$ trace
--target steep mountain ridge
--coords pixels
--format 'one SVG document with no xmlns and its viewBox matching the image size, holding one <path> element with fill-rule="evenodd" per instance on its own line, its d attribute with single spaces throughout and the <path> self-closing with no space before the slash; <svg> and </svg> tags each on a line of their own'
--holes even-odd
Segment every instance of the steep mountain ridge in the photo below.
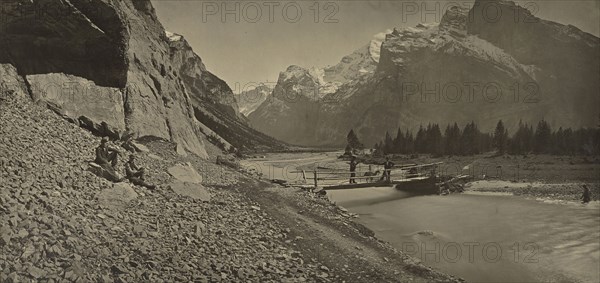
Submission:
<svg viewBox="0 0 600 283">
<path fill-rule="evenodd" d="M 259 107 L 267 98 L 271 94 L 273 90 L 274 85 L 261 84 L 257 86 L 243 91 L 238 95 L 237 99 L 239 106 L 239 112 L 247 117 Z"/>
<path fill-rule="evenodd" d="M 467 123 L 475 120 L 483 131 L 490 131 L 501 118 L 510 129 L 515 127 L 520 120 L 534 122 L 545 119 L 555 126 L 596 126 L 600 101 L 597 91 L 600 74 L 598 59 L 600 47 L 598 38 L 574 28 L 535 18 L 525 9 L 511 1 L 477 1 L 472 9 L 454 7 L 448 10 L 439 25 L 420 24 L 415 27 L 396 29 L 387 34 L 381 47 L 379 61 L 374 72 L 342 83 L 335 92 L 323 95 L 309 105 L 289 99 L 303 82 L 279 81 L 275 93 L 249 117 L 253 126 L 279 139 L 295 144 L 318 146 L 327 145 L 343 145 L 348 131 L 352 128 L 367 145 L 377 142 L 386 132 L 400 128 L 415 130 L 420 124 L 435 123 Z M 514 18 L 493 22 L 480 18 L 486 5 L 496 5 L 507 11 L 522 13 L 521 19 L 536 23 L 514 23 Z M 512 35 L 529 39 L 522 41 L 509 41 Z M 527 57 L 541 49 L 546 49 L 535 56 Z M 286 87 L 280 87 L 279 83 L 285 83 Z"/>
<path fill-rule="evenodd" d="M 339 99 L 334 94 L 344 93 L 341 88 L 347 89 L 350 85 L 363 80 L 374 73 L 379 59 L 379 52 L 373 52 L 382 45 L 383 34 L 379 34 L 368 44 L 356 50 L 351 54 L 343 57 L 337 65 L 320 68 L 316 67 L 306 68 L 295 65 L 289 66 L 285 71 L 280 73 L 278 80 L 271 94 L 253 111 L 248 115 L 251 125 L 258 130 L 276 138 L 293 144 L 304 145 L 314 145 L 314 138 L 320 128 L 314 127 L 319 124 L 321 113 L 329 112 L 327 102 L 332 102 Z"/>
<path fill-rule="evenodd" d="M 173 64 L 180 67 L 175 72 L 181 77 L 189 92 L 201 100 L 207 102 L 211 105 L 220 109 L 232 116 L 238 116 L 238 108 L 237 101 L 230 87 L 222 80 L 207 70 L 201 59 L 193 50 L 185 38 L 181 35 L 166 31 L 166 35 L 169 39 L 170 55 L 170 59 Z"/>
</svg>

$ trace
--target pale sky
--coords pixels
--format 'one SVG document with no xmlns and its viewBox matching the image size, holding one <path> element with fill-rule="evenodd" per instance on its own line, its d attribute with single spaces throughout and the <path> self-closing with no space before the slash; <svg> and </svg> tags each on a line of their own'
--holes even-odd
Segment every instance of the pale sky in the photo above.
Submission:
<svg viewBox="0 0 600 283">
<path fill-rule="evenodd" d="M 209 70 L 227 82 L 236 93 L 245 86 L 264 82 L 275 83 L 279 73 L 291 65 L 324 67 L 338 63 L 342 57 L 369 43 L 373 35 L 395 27 L 413 26 L 421 22 L 432 23 L 439 21 L 449 3 L 457 3 L 466 7 L 472 6 L 473 1 L 415 1 L 213 1 L 188 0 L 152 0 L 159 18 L 167 30 L 184 36 L 200 56 Z M 596 36 L 600 35 L 600 0 L 581 1 L 577 0 L 546 1 L 515 1 L 521 5 L 532 8 L 535 15 L 541 18 L 575 26 Z"/>
</svg>

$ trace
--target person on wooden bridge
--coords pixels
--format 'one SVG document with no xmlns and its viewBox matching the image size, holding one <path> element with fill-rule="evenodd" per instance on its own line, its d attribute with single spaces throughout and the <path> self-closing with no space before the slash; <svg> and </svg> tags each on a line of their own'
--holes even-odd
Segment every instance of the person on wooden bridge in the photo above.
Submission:
<svg viewBox="0 0 600 283">
<path fill-rule="evenodd" d="M 359 162 L 357 161 L 356 160 L 356 156 L 352 156 L 351 159 L 350 164 L 350 178 L 349 182 L 352 184 L 356 184 L 356 178 L 355 180 L 356 174 L 356 168 Z"/>
<path fill-rule="evenodd" d="M 386 156 L 386 162 L 384 162 L 383 167 L 384 165 L 384 169 L 381 179 L 380 177 L 380 181 L 385 179 L 386 182 L 390 183 L 391 181 L 391 170 L 394 166 L 395 165 L 392 161 L 391 163 L 389 156 Z"/>
</svg>

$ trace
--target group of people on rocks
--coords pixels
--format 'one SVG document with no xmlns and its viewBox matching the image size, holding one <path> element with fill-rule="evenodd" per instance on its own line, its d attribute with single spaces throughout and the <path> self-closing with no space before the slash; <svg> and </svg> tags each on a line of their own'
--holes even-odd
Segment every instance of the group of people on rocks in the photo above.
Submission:
<svg viewBox="0 0 600 283">
<path fill-rule="evenodd" d="M 129 155 L 129 159 L 125 164 L 125 178 L 120 177 L 115 168 L 118 163 L 118 158 L 121 151 L 117 148 L 113 147 L 108 144 L 109 139 L 107 137 L 103 137 L 100 144 L 95 151 L 95 163 L 102 167 L 107 174 L 108 179 L 114 182 L 120 182 L 125 179 L 129 180 L 132 184 L 145 187 L 153 190 L 156 186 L 145 181 L 145 168 L 138 166 L 135 161 L 135 155 Z"/>
<path fill-rule="evenodd" d="M 390 159 L 389 157 L 386 157 L 386 161 L 382 164 L 384 167 L 383 173 L 379 180 L 380 181 L 384 181 L 391 184 L 391 170 L 395 165 Z M 357 166 L 360 162 L 357 161 L 356 156 L 353 155 L 351 158 L 349 165 L 350 165 L 350 177 L 349 184 L 356 184 L 356 170 Z M 376 176 L 380 171 L 376 171 L 374 172 L 367 172 L 363 175 L 366 177 Z M 366 178 L 371 182 L 373 178 Z"/>
</svg>

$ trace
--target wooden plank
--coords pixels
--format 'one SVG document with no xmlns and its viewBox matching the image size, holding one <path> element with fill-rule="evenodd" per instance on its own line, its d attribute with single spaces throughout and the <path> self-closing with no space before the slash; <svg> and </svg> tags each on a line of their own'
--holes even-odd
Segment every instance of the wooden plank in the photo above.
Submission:
<svg viewBox="0 0 600 283">
<path fill-rule="evenodd" d="M 425 184 L 427 190 L 424 190 L 428 193 L 435 190 L 437 188 L 428 188 L 432 186 L 435 186 L 435 182 L 434 178 L 428 177 L 418 177 L 414 178 L 405 179 L 397 180 L 393 180 L 389 183 L 382 181 L 368 183 L 350 184 L 350 183 L 334 185 L 324 186 L 322 189 L 329 190 L 353 189 L 357 188 L 378 187 L 382 187 L 400 185 L 404 186 L 414 184 Z"/>
<path fill-rule="evenodd" d="M 408 169 L 418 168 L 429 167 L 442 164 L 445 162 L 438 162 L 436 163 L 425 164 L 417 165 L 408 165 L 410 166 L 403 165 L 399 166 L 401 167 L 395 166 L 390 170 L 392 171 L 396 171 L 400 170 L 404 171 Z M 339 174 L 341 175 L 346 174 L 351 174 L 350 170 L 346 170 L 340 169 L 341 170 L 329 171 L 316 171 L 318 175 L 319 174 L 330 174 L 334 175 Z M 362 173 L 373 172 L 375 171 L 356 171 L 353 173 Z M 288 173 L 302 173 L 302 171 L 291 171 Z M 374 170 L 377 171 L 384 171 L 384 169 L 380 169 L 378 170 Z"/>
<path fill-rule="evenodd" d="M 341 180 L 360 179 L 377 179 L 381 178 L 381 175 L 377 175 L 375 176 L 366 176 L 348 177 L 330 177 L 332 178 L 322 177 L 318 178 L 318 180 Z M 394 176 L 398 177 L 398 174 L 391 174 L 391 177 L 395 177 Z"/>
<path fill-rule="evenodd" d="M 378 179 L 381 177 L 379 176 L 360 176 L 358 177 L 337 178 L 318 178 L 318 180 L 343 180 L 360 179 Z"/>
<path fill-rule="evenodd" d="M 404 170 L 406 169 L 419 168 L 425 167 L 429 167 L 442 164 L 445 162 L 438 162 L 436 163 L 424 164 L 412 166 L 404 167 L 400 168 Z"/>
<path fill-rule="evenodd" d="M 346 171 L 317 171 L 318 174 L 330 174 L 334 175 L 339 174 L 348 174 L 352 173 L 348 170 Z M 366 173 L 371 171 L 356 171 L 353 173 Z M 302 173 L 302 171 L 291 171 L 288 173 Z M 384 170 L 379 170 L 380 172 Z M 376 169 L 375 171 L 377 171 Z"/>
<path fill-rule="evenodd" d="M 323 186 L 324 190 L 332 190 L 351 189 L 361 188 L 372 187 L 392 187 L 394 184 L 394 182 L 390 183 L 382 182 L 373 182 L 375 183 L 370 183 L 350 184 L 346 184 L 327 186 Z"/>
</svg>

